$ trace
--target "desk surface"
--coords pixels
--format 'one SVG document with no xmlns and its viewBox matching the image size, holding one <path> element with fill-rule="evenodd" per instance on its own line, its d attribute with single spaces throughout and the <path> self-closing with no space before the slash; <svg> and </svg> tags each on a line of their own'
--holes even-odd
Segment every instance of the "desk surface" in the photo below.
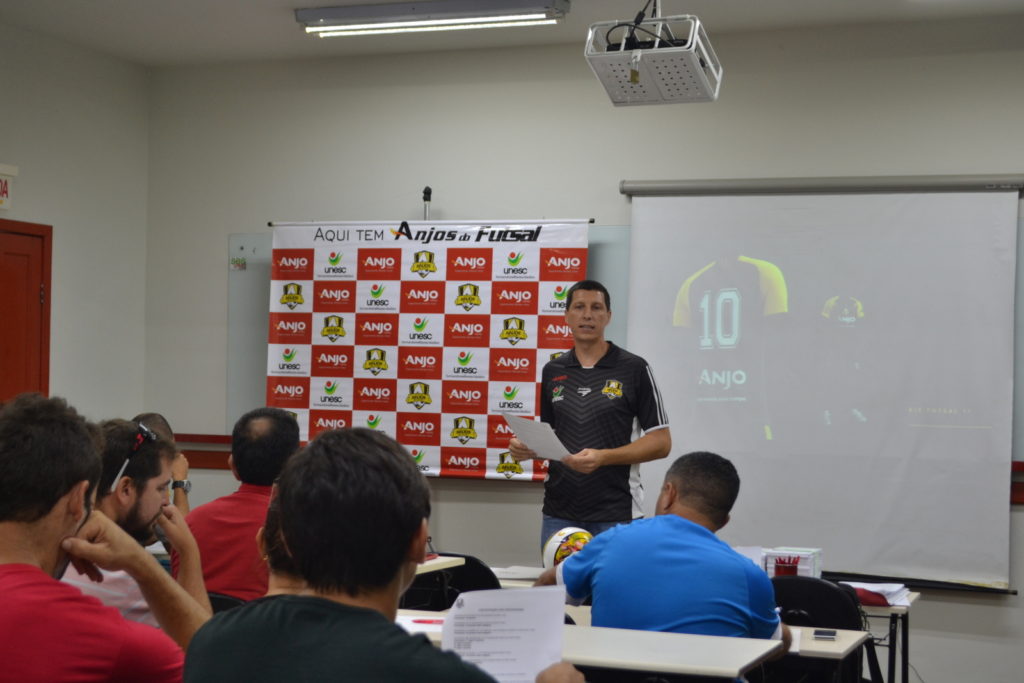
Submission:
<svg viewBox="0 0 1024 683">
<path fill-rule="evenodd" d="M 836 630 L 836 640 L 817 640 L 813 638 L 814 627 L 790 627 L 793 632 L 801 632 L 800 641 L 800 651 L 792 654 L 802 657 L 842 660 L 852 653 L 855 649 L 863 644 L 871 635 L 868 631 L 845 630 Z"/>
<path fill-rule="evenodd" d="M 694 635 L 566 625 L 563 634 L 563 659 L 574 664 L 630 670 L 710 676 L 734 679 L 766 659 L 781 646 L 781 641 Z M 436 618 L 444 613 L 409 610 L 399 610 L 399 616 Z M 434 645 L 440 645 L 441 633 L 434 626 L 425 633 Z"/>
<path fill-rule="evenodd" d="M 911 592 L 907 595 L 911 606 L 874 606 L 862 605 L 863 612 L 869 616 L 885 616 L 907 614 L 913 604 L 920 596 L 920 592 Z"/>
<path fill-rule="evenodd" d="M 417 575 L 454 567 L 464 565 L 466 558 L 457 556 L 445 556 L 441 556 L 427 560 L 423 563 L 418 565 L 416 571 Z"/>
</svg>

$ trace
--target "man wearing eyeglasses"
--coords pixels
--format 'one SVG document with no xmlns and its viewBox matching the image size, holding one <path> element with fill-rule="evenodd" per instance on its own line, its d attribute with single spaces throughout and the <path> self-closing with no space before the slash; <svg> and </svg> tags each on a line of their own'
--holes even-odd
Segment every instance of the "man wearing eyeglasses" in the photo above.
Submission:
<svg viewBox="0 0 1024 683">
<path fill-rule="evenodd" d="M 101 457 L 103 465 L 97 496 L 97 508 L 143 546 L 151 543 L 155 537 L 154 529 L 159 520 L 165 520 L 161 526 L 169 542 L 182 558 L 182 568 L 177 577 L 179 583 L 201 607 L 211 612 L 203 580 L 198 547 L 180 512 L 168 503 L 172 463 L 176 453 L 173 444 L 160 438 L 144 424 L 122 420 L 107 420 L 100 425 L 105 444 Z M 76 586 L 84 593 L 97 598 L 107 605 L 118 609 L 126 618 L 157 626 L 157 619 L 136 582 L 125 572 L 104 572 L 102 583 L 97 583 L 88 576 L 70 568 L 63 580 Z"/>
<path fill-rule="evenodd" d="M 23 394 L 0 408 L 0 639 L 4 653 L 1 679 L 15 681 L 110 681 L 115 680 L 180 681 L 182 673 L 182 649 L 207 616 L 149 553 L 101 512 L 92 510 L 102 468 L 97 450 L 98 432 L 61 399 Z M 94 576 L 98 568 L 126 571 L 138 583 L 165 631 L 124 619 L 120 614 L 58 579 L 70 561 Z"/>
</svg>

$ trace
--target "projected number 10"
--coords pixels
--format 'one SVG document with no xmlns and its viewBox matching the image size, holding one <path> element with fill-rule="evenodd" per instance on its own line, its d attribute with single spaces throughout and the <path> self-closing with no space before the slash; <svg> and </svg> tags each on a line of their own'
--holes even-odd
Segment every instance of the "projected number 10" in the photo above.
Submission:
<svg viewBox="0 0 1024 683">
<path fill-rule="evenodd" d="M 710 290 L 704 292 L 699 305 L 702 316 L 702 333 L 699 339 L 699 349 L 732 348 L 736 346 L 740 337 L 741 297 L 737 289 L 731 288 L 718 290 L 713 297 Z"/>
</svg>

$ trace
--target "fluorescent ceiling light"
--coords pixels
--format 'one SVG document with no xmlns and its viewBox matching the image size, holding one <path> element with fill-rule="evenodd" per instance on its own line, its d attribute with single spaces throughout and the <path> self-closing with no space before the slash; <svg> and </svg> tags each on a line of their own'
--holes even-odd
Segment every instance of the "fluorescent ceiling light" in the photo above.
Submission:
<svg viewBox="0 0 1024 683">
<path fill-rule="evenodd" d="M 555 24 L 569 9 L 569 0 L 501 0 L 488 3 L 474 2 L 470 0 L 434 0 L 430 2 L 406 3 L 300 9 L 295 11 L 296 20 L 305 27 L 305 31 L 326 37 L 399 33 L 545 25 Z"/>
</svg>

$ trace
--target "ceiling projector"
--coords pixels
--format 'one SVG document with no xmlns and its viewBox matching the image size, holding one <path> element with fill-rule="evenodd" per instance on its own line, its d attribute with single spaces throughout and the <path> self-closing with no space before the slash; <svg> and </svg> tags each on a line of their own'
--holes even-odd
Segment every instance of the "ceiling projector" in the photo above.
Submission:
<svg viewBox="0 0 1024 683">
<path fill-rule="evenodd" d="M 677 15 L 630 22 L 611 21 L 595 23 L 589 27 L 584 57 L 616 106 L 704 102 L 717 100 L 722 77 L 722 67 L 698 18 L 692 15 Z"/>
</svg>

